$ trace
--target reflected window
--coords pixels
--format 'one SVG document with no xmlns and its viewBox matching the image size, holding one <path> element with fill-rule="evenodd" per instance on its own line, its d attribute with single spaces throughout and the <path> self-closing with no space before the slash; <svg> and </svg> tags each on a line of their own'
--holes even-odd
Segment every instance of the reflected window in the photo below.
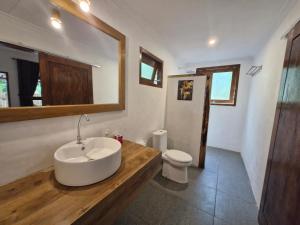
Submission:
<svg viewBox="0 0 300 225">
<path fill-rule="evenodd" d="M 10 104 L 9 99 L 9 89 L 8 78 L 8 74 L 4 72 L 0 72 L 0 107 L 9 107 Z"/>
<path fill-rule="evenodd" d="M 140 70 L 139 83 L 145 85 L 162 88 L 163 80 L 163 61 L 146 50 L 142 48 L 140 48 L 141 57 L 140 66 Z"/>
<path fill-rule="evenodd" d="M 33 102 L 34 106 L 42 106 L 42 89 L 41 80 L 39 79 L 37 84 L 35 92 L 34 91 Z"/>
</svg>

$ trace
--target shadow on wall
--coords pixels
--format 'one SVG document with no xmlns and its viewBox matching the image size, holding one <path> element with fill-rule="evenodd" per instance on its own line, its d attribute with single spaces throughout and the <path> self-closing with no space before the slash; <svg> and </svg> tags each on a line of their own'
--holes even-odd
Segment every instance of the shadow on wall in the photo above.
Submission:
<svg viewBox="0 0 300 225">
<path fill-rule="evenodd" d="M 152 147 L 153 147 L 153 137 L 152 136 L 148 139 L 147 144 L 147 146 Z"/>
<path fill-rule="evenodd" d="M 168 143 L 167 141 L 168 145 L 168 149 L 174 149 L 174 141 L 172 139 L 168 138 Z"/>
<path fill-rule="evenodd" d="M 151 147 L 153 147 L 153 139 L 152 134 L 150 138 L 148 138 L 148 140 L 146 142 L 146 146 Z M 168 149 L 173 149 L 174 147 L 174 143 L 169 137 L 168 140 L 168 147 L 167 145 Z"/>
</svg>

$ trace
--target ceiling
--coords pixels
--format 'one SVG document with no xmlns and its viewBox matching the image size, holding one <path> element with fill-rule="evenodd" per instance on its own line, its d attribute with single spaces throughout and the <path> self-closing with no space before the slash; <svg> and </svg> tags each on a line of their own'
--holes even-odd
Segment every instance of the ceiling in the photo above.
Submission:
<svg viewBox="0 0 300 225">
<path fill-rule="evenodd" d="M 137 17 L 143 22 L 145 26 L 149 26 L 158 33 L 171 53 L 175 56 L 179 65 L 183 65 L 209 61 L 225 60 L 249 57 L 255 56 L 258 51 L 265 43 L 275 29 L 295 2 L 295 0 L 150 0 L 111 0 L 121 7 Z M 218 44 L 213 48 L 208 47 L 207 41 L 211 37 L 218 37 Z"/>
<path fill-rule="evenodd" d="M 104 57 L 112 59 L 116 61 L 118 60 L 118 42 L 108 35 L 91 26 L 74 16 L 62 10 L 60 10 L 63 27 L 61 30 L 57 30 L 52 27 L 50 23 L 51 12 L 54 7 L 49 0 L 0 0 L 0 11 L 4 12 L 16 18 L 39 28 L 40 32 L 45 32 L 58 38 L 55 38 L 63 42 L 72 43 L 74 48 L 85 48 L 86 51 L 89 51 L 90 55 L 101 55 Z M 77 44 L 81 43 L 80 47 Z"/>
<path fill-rule="evenodd" d="M 287 13 L 289 9 L 293 6 L 296 0 L 150 0 L 109 0 L 117 5 L 129 15 L 133 15 L 137 22 L 147 27 L 158 35 L 163 43 L 176 58 L 178 66 L 186 66 L 202 62 L 236 59 L 255 56 L 261 47 L 263 46 Z M 48 0 L 0 0 L 0 10 L 23 19 L 38 26 L 52 29 L 49 25 L 49 20 L 50 6 Z M 62 15 L 65 24 L 71 24 L 64 27 L 63 35 L 76 40 L 86 41 L 88 43 L 99 43 L 99 34 L 89 30 L 78 21 L 73 21 L 67 14 Z M 210 37 L 215 37 L 219 40 L 215 47 L 209 47 L 207 43 Z M 92 4 L 97 8 L 97 1 L 92 0 Z M 73 27 L 81 28 L 74 30 Z M 89 31 L 91 35 L 86 35 Z M 97 0 L 98 1 L 108 1 L 106 0 Z"/>
</svg>

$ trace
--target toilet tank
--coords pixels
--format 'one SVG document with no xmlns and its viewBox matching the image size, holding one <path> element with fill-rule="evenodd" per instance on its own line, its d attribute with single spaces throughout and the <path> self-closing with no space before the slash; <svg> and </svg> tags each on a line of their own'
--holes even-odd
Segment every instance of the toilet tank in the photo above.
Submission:
<svg viewBox="0 0 300 225">
<path fill-rule="evenodd" d="M 165 152 L 167 149 L 167 131 L 165 130 L 159 130 L 154 132 L 153 133 L 153 148 L 159 149 L 160 151 Z"/>
</svg>

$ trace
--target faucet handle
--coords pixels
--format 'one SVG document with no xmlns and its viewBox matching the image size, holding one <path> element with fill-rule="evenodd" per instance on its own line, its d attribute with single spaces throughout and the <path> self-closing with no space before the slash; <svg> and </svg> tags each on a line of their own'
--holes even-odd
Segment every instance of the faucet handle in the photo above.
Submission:
<svg viewBox="0 0 300 225">
<path fill-rule="evenodd" d="M 81 117 L 85 117 L 86 121 L 88 121 L 89 123 L 90 119 L 89 116 L 87 114 L 83 114 L 82 116 L 81 114 Z"/>
</svg>

